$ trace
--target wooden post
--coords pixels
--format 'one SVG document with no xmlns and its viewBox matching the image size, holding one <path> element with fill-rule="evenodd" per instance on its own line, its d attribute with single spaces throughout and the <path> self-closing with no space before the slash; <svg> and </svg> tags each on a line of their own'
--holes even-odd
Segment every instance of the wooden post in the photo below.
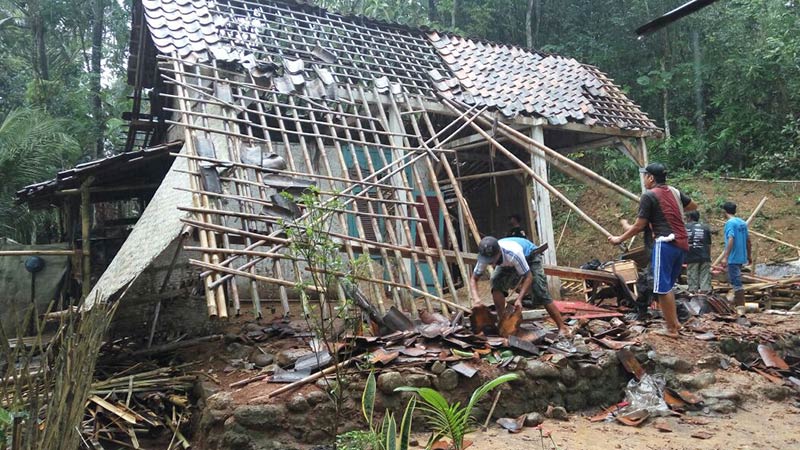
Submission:
<svg viewBox="0 0 800 450">
<path fill-rule="evenodd" d="M 89 294 L 91 290 L 91 264 L 90 241 L 91 217 L 91 208 L 89 187 L 94 182 L 94 177 L 90 176 L 82 183 L 80 189 L 81 193 L 80 197 L 81 203 L 80 209 L 81 221 L 82 251 L 83 255 L 82 262 L 82 295 L 85 299 Z"/>
<path fill-rule="evenodd" d="M 552 216 L 549 191 L 537 182 L 534 186 L 534 197 L 536 204 L 537 220 L 536 220 L 538 235 L 540 240 L 538 244 L 546 242 L 550 244 L 549 248 L 543 253 L 542 258 L 544 264 L 551 265 L 557 265 L 555 238 L 553 227 Z M 534 171 L 543 181 L 548 181 L 547 164 L 543 151 L 538 148 L 532 148 L 532 154 L 531 163 Z M 548 288 L 551 294 L 555 298 L 560 298 L 560 278 L 559 277 L 548 277 Z M 531 138 L 537 142 L 544 144 L 543 126 L 535 126 L 531 128 Z M 528 216 L 532 215 L 531 211 Z"/>
</svg>

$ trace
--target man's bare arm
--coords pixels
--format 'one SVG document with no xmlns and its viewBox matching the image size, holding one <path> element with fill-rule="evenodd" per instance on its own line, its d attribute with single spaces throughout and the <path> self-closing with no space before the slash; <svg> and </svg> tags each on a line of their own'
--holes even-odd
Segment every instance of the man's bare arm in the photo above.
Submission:
<svg viewBox="0 0 800 450">
<path fill-rule="evenodd" d="M 478 289 L 477 285 L 478 277 L 473 273 L 470 277 L 470 288 L 472 299 L 473 306 L 478 306 L 476 305 L 482 304 L 478 294 Z"/>
<path fill-rule="evenodd" d="M 523 280 L 522 285 L 520 289 L 519 294 L 515 302 L 515 305 L 521 305 L 522 298 L 524 298 L 531 290 L 533 282 L 533 274 L 530 270 Z"/>
<path fill-rule="evenodd" d="M 685 212 L 686 211 L 693 211 L 698 209 L 698 205 L 692 200 L 690 200 L 690 203 L 683 208 Z"/>
<path fill-rule="evenodd" d="M 735 239 L 733 235 L 732 235 L 727 239 L 723 254 L 721 258 L 721 263 L 723 267 L 727 266 L 728 257 L 733 247 L 734 241 Z"/>
<path fill-rule="evenodd" d="M 610 236 L 608 239 L 612 244 L 617 245 L 642 231 L 648 225 L 649 221 L 646 219 L 639 217 L 632 226 L 625 230 L 623 234 L 619 236 Z"/>
<path fill-rule="evenodd" d="M 751 240 L 749 235 L 748 233 L 746 245 L 747 251 L 747 259 L 748 265 L 753 263 L 752 262 L 752 256 Z"/>
</svg>

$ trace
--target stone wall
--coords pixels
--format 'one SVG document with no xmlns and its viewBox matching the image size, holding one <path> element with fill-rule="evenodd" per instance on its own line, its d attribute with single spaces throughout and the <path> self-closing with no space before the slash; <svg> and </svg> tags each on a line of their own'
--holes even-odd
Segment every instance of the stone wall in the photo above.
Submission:
<svg viewBox="0 0 800 450">
<path fill-rule="evenodd" d="M 196 428 L 195 442 L 201 443 L 203 450 L 271 450 L 296 448 L 297 443 L 312 444 L 331 442 L 335 437 L 331 434 L 333 422 L 338 421 L 339 433 L 364 426 L 360 411 L 360 398 L 365 380 L 360 376 L 350 376 L 350 383 L 346 390 L 346 412 L 337 416 L 332 404 L 323 390 L 324 384 L 307 387 L 299 392 L 286 394 L 268 404 L 236 404 L 230 392 L 221 392 L 205 383 L 199 394 L 202 413 Z M 544 412 L 549 405 L 563 406 L 570 411 L 609 405 L 621 400 L 629 377 L 618 361 L 614 352 L 608 351 L 595 362 L 579 362 L 564 358 L 555 363 L 533 359 L 522 360 L 514 371 L 520 375 L 520 380 L 507 384 L 495 411 L 494 417 L 513 417 L 532 412 Z M 450 400 L 465 402 L 478 385 L 502 373 L 498 369 L 491 367 L 469 379 L 462 376 L 442 363 L 435 363 L 429 370 L 412 372 L 389 370 L 381 372 L 377 377 L 378 391 L 375 408 L 377 413 L 389 409 L 400 415 L 412 393 L 394 393 L 394 388 L 402 386 L 435 387 Z M 478 420 L 484 420 L 492 400 L 489 394 L 475 409 L 474 414 Z M 415 419 L 414 430 L 423 431 L 425 424 Z"/>
</svg>

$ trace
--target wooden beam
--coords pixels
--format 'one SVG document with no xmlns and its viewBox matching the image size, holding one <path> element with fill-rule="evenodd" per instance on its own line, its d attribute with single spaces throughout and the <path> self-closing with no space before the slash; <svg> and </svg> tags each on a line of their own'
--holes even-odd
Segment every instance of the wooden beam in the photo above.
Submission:
<svg viewBox="0 0 800 450">
<path fill-rule="evenodd" d="M 619 137 L 613 136 L 615 137 L 609 137 L 601 138 L 565 147 L 555 148 L 553 149 L 556 151 L 563 154 L 567 154 L 578 151 L 582 151 L 599 148 L 615 146 L 619 141 Z"/>
<path fill-rule="evenodd" d="M 463 176 L 455 178 L 458 181 L 466 181 L 479 179 L 493 177 L 501 177 L 505 176 L 516 175 L 526 173 L 523 169 L 513 169 L 507 170 L 494 172 L 490 172 L 470 175 Z M 440 184 L 450 184 L 450 179 L 440 181 Z"/>
<path fill-rule="evenodd" d="M 94 181 L 94 177 L 90 176 L 81 184 L 80 193 L 81 202 L 80 211 L 81 218 L 82 252 L 83 256 L 82 261 L 82 295 L 85 299 L 89 294 L 91 290 L 91 263 L 90 240 L 91 219 L 90 186 Z"/>
<path fill-rule="evenodd" d="M 106 193 L 112 193 L 133 191 L 156 190 L 160 185 L 160 183 L 151 183 L 149 184 L 122 186 L 93 187 L 89 189 L 89 194 Z M 59 196 L 77 196 L 81 195 L 81 188 L 76 189 L 66 189 L 54 192 L 54 195 Z"/>
<path fill-rule="evenodd" d="M 557 265 L 556 249 L 550 198 L 550 193 L 541 182 L 533 185 L 534 200 L 536 204 L 536 223 L 539 240 L 539 244 L 546 243 L 551 244 L 543 254 L 542 259 L 544 264 Z M 532 148 L 530 160 L 533 170 L 544 182 L 548 182 L 548 171 L 544 151 L 538 148 Z M 554 298 L 560 298 L 560 279 L 556 277 L 548 277 L 547 282 L 549 291 Z M 542 127 L 533 127 L 530 131 L 530 137 L 535 141 L 544 145 L 544 135 Z M 529 212 L 529 219 L 533 213 Z"/>
<path fill-rule="evenodd" d="M 9 250 L 7 251 L 0 251 L 0 257 L 3 256 L 74 256 L 82 255 L 82 250 Z"/>
<path fill-rule="evenodd" d="M 650 137 L 657 138 L 661 137 L 661 133 L 658 129 L 648 130 L 629 130 L 598 126 L 590 126 L 582 124 L 572 123 L 568 123 L 564 125 L 553 125 L 547 124 L 543 125 L 545 129 L 549 129 L 565 131 L 572 131 L 576 132 L 597 134 L 609 136 L 629 137 L 633 137 L 637 138 L 642 137 Z"/>
</svg>

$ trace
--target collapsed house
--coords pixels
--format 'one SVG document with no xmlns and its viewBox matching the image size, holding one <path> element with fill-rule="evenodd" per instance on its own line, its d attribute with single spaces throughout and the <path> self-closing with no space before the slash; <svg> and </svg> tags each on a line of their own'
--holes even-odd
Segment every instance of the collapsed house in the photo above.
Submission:
<svg viewBox="0 0 800 450">
<path fill-rule="evenodd" d="M 73 250 L 72 278 L 81 283 L 87 306 L 126 295 L 143 301 L 124 314 L 129 329 L 154 328 L 162 306 L 178 299 L 188 308 L 171 308 L 182 326 L 189 308 L 200 316 L 225 318 L 250 303 L 255 316 L 264 315 L 265 299 L 289 314 L 289 300 L 298 281 L 308 277 L 310 269 L 287 253 L 286 227 L 308 227 L 309 209 L 290 195 L 314 190 L 329 226 L 328 231 L 348 260 L 367 254 L 366 293 L 382 312 L 394 307 L 415 315 L 418 307 L 448 311 L 468 308 L 469 300 L 457 288 L 469 275 L 475 247 L 481 236 L 503 232 L 509 213 L 526 217 L 528 235 L 551 244 L 543 256 L 552 292 L 559 290 L 559 278 L 576 272 L 557 266 L 550 203 L 555 196 L 601 233 L 609 234 L 547 181 L 550 168 L 636 202 L 639 197 L 564 156 L 573 151 L 615 146 L 641 168 L 647 164 L 646 138 L 661 135 L 654 123 L 598 68 L 558 55 L 334 13 L 304 3 L 280 0 L 144 0 L 134 2 L 128 78 L 135 91 L 126 152 L 61 174 L 56 179 L 20 190 L 18 198 L 34 206 L 57 205 L 62 211 L 62 236 Z M 97 258 L 100 226 L 90 213 L 92 203 L 138 201 L 140 216 L 111 219 L 111 225 L 125 224 L 124 241 Z M 327 293 L 341 301 L 346 294 L 340 289 Z M 202 279 L 199 288 L 185 281 Z"/>
</svg>

